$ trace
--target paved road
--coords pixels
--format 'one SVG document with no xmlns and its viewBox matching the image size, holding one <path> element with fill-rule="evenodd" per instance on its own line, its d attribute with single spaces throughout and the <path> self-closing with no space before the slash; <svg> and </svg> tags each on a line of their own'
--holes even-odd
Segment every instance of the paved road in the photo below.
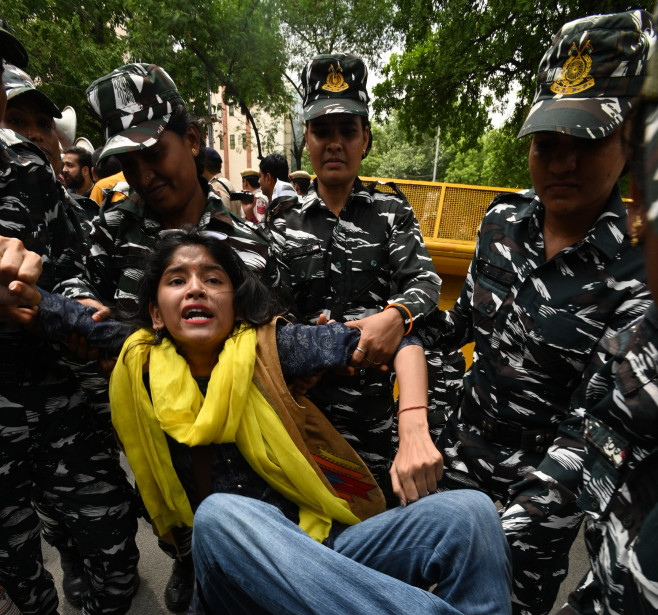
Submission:
<svg viewBox="0 0 658 615">
<path fill-rule="evenodd" d="M 141 584 L 128 615 L 164 615 L 169 613 L 164 604 L 163 592 L 171 570 L 171 560 L 158 548 L 156 539 L 152 533 L 151 525 L 140 519 L 137 540 L 140 551 L 139 571 L 141 578 Z M 589 566 L 581 534 L 571 551 L 570 573 L 562 588 L 553 613 L 565 602 L 569 591 L 574 588 Z M 60 599 L 59 615 L 79 615 L 80 611 L 74 608 L 65 601 L 61 588 L 61 572 L 58 555 L 56 551 L 44 543 L 44 562 L 46 567 L 54 576 Z"/>
</svg>

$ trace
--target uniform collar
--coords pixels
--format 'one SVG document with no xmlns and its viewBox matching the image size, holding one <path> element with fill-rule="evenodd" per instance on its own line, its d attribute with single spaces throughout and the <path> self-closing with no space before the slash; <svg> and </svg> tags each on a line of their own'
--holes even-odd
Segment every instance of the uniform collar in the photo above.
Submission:
<svg viewBox="0 0 658 615">
<path fill-rule="evenodd" d="M 300 212 L 305 213 L 313 207 L 327 207 L 317 193 L 317 176 L 312 182 L 307 193 L 301 201 Z M 357 176 L 349 196 L 347 202 L 352 202 L 356 199 L 360 199 L 366 202 L 371 202 L 372 198 L 359 177 Z"/>
<path fill-rule="evenodd" d="M 581 243 L 586 243 L 606 256 L 608 260 L 613 260 L 619 252 L 620 246 L 627 232 L 627 223 L 626 208 L 621 198 L 619 185 L 617 182 L 606 205 L 593 227 L 589 229 Z M 540 224 L 543 217 L 544 207 L 534 190 L 528 190 L 517 194 L 527 197 L 514 213 L 515 220 L 528 220 L 529 233 L 532 237 L 533 229 Z"/>
</svg>

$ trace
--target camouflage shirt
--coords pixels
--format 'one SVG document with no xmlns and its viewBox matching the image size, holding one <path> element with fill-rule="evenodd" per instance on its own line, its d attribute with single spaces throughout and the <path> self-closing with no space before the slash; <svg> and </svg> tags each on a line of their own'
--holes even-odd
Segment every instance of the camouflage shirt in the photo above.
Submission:
<svg viewBox="0 0 658 615">
<path fill-rule="evenodd" d="M 42 256 L 43 271 L 38 283 L 46 290 L 58 292 L 65 286 L 76 289 L 76 294 L 90 296 L 89 285 L 81 255 L 84 251 L 80 242 L 80 231 L 74 228 L 74 222 L 66 213 L 52 168 L 40 149 L 11 130 L 0 129 L 0 236 L 21 238 L 26 248 Z M 2 361 L 0 368 L 3 378 L 15 383 L 24 378 L 28 369 L 35 373 L 45 368 L 52 357 L 49 350 L 43 353 L 37 349 L 43 343 L 22 329 L 6 324 L 0 324 L 0 342 Z"/>
<path fill-rule="evenodd" d="M 574 416 L 562 424 L 556 441 L 539 467 L 515 487 L 514 498 L 503 518 L 504 525 L 520 539 L 538 523 L 560 524 L 562 508 L 575 501 L 586 517 L 585 539 L 591 561 L 591 569 L 560 613 L 565 615 L 602 613 L 613 615 L 644 613 L 658 613 L 658 558 L 655 550 L 658 533 L 658 390 L 657 386 L 658 310 L 652 303 L 644 317 L 615 336 L 601 342 L 583 381 L 573 397 Z"/>
<path fill-rule="evenodd" d="M 159 216 L 144 204 L 140 196 L 124 182 L 120 182 L 113 190 L 124 190 L 124 199 L 117 200 L 112 192 L 105 191 L 104 201 L 98 216 L 93 222 L 93 228 L 90 235 L 91 249 L 89 268 L 95 285 L 104 301 L 130 312 L 135 311 L 145 258 L 154 246 L 159 234 L 163 229 Z M 197 226 L 202 229 L 218 232 L 226 235 L 231 245 L 250 269 L 260 274 L 268 284 L 275 285 L 278 278 L 275 258 L 271 257 L 267 241 L 254 226 L 229 213 L 223 204 L 219 195 L 210 189 L 205 179 L 200 179 L 207 197 L 206 205 Z"/>
<path fill-rule="evenodd" d="M 281 288 L 290 292 L 302 322 L 313 324 L 321 313 L 338 321 L 356 320 L 379 312 L 390 302 L 404 304 L 414 318 L 414 330 L 437 305 L 441 282 L 426 251 L 415 215 L 406 200 L 396 195 L 367 191 L 358 177 L 347 202 L 337 217 L 317 195 L 317 181 L 313 182 L 308 193 L 300 204 L 275 214 L 268 226 L 277 254 L 282 279 Z M 372 369 L 350 377 L 329 373 L 308 394 L 362 457 L 384 489 L 388 478 L 388 463 L 392 453 L 393 400 L 390 376 Z M 408 315 L 402 310 L 406 326 L 410 325 Z"/>
<path fill-rule="evenodd" d="M 499 195 L 492 202 L 480 226 L 474 255 L 460 296 L 452 310 L 435 312 L 422 339 L 428 348 L 437 345 L 445 350 L 455 349 L 471 341 L 475 342 L 474 362 L 464 378 L 465 392 L 461 408 L 461 419 L 478 426 L 485 418 L 527 429 L 555 430 L 568 412 L 570 398 L 599 339 L 610 336 L 641 314 L 648 304 L 649 295 L 641 252 L 631 248 L 626 229 L 627 216 L 616 187 L 605 209 L 582 240 L 546 260 L 542 233 L 544 206 L 533 191 Z"/>
</svg>

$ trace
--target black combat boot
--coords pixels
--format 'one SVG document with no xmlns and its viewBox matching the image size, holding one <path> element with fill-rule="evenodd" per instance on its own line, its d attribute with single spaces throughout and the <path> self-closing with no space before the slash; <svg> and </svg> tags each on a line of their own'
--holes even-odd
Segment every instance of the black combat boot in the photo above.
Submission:
<svg viewBox="0 0 658 615">
<path fill-rule="evenodd" d="M 83 562 L 78 550 L 74 547 L 68 547 L 70 548 L 58 549 L 60 556 L 63 575 L 62 583 L 64 595 L 67 601 L 74 606 L 78 608 L 82 607 L 82 596 L 87 590 L 87 582 Z"/>
<path fill-rule="evenodd" d="M 175 558 L 172 568 L 172 573 L 166 586 L 164 596 L 166 605 L 169 611 L 174 612 L 184 612 L 188 609 L 193 593 L 195 576 L 193 562 L 191 554 L 180 560 Z"/>
</svg>

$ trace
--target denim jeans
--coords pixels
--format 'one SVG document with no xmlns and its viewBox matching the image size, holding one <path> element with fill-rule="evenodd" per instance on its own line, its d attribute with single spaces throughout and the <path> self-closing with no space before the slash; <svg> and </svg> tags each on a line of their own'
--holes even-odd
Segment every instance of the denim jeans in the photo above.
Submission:
<svg viewBox="0 0 658 615">
<path fill-rule="evenodd" d="M 496 509 L 488 497 L 476 491 L 461 490 L 430 495 L 410 505 L 393 509 L 346 529 L 335 538 L 331 547 L 315 542 L 274 507 L 257 500 L 230 494 L 213 494 L 201 504 L 194 517 L 193 552 L 200 600 L 208 612 L 253 615 L 264 613 L 310 615 L 431 614 L 500 615 L 511 613 L 511 569 L 508 548 Z M 429 588 L 437 584 L 432 593 L 421 588 Z"/>
</svg>

